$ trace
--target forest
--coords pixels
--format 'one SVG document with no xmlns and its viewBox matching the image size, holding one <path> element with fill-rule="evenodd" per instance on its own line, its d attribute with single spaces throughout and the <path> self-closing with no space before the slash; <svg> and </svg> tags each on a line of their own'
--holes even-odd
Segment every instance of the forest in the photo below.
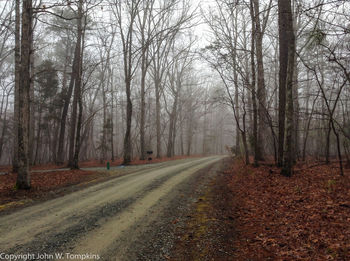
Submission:
<svg viewBox="0 0 350 261">
<path fill-rule="evenodd" d="M 123 158 L 123 164 L 129 164 L 133 158 L 147 159 L 147 152 L 153 152 L 155 158 L 178 155 L 202 155 L 231 153 L 242 156 L 247 164 L 257 165 L 272 160 L 284 176 L 292 176 L 295 162 L 313 160 L 327 163 L 337 161 L 340 176 L 350 163 L 349 85 L 350 81 L 349 57 L 349 5 L 348 1 L 314 0 L 221 0 L 205 1 L 175 0 L 162 1 L 158 0 L 61 0 L 57 1 L 43 0 L 1 1 L 0 62 L 1 103 L 0 108 L 0 161 L 2 165 L 12 165 L 13 171 L 18 173 L 17 188 L 30 188 L 30 166 L 51 163 L 78 169 L 80 162 L 94 159 L 103 162 Z"/>
<path fill-rule="evenodd" d="M 0 0 L 0 260 L 54 260 L 57 255 L 69 260 L 204 260 L 350 260 L 350 2 L 346 0 Z"/>
</svg>

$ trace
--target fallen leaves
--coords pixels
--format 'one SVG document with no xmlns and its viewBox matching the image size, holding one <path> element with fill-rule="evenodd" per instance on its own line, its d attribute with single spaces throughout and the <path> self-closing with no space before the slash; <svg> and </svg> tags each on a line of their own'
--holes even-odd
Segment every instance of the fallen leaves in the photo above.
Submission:
<svg viewBox="0 0 350 261">
<path fill-rule="evenodd" d="M 25 199 L 46 197 L 50 193 L 55 193 L 56 190 L 64 187 L 77 184 L 95 179 L 97 177 L 101 176 L 101 173 L 94 172 L 81 170 L 69 170 L 65 171 L 36 172 L 31 174 L 31 180 L 32 186 L 30 190 L 19 191 L 15 189 L 17 174 L 13 173 L 8 174 L 0 176 L 0 204 L 7 204 L 11 202 L 16 202 Z"/>
<path fill-rule="evenodd" d="M 230 190 L 234 195 L 234 203 L 232 211 L 240 232 L 233 246 L 237 251 L 235 260 L 245 260 L 249 259 L 256 260 L 271 258 L 281 260 L 328 260 L 345 260 L 350 259 L 350 208 L 344 207 L 350 203 L 350 171 L 346 172 L 344 177 L 340 177 L 336 169 L 329 165 L 322 165 L 309 169 L 300 170 L 290 178 L 280 176 L 277 168 L 262 166 L 258 168 L 246 166 L 241 161 L 237 161 L 225 172 Z"/>
<path fill-rule="evenodd" d="M 194 204 L 192 216 L 206 216 L 206 220 L 216 220 L 216 222 L 208 224 L 208 230 L 197 238 L 189 237 L 185 235 L 197 235 L 199 228 L 192 225 L 200 223 L 198 220 L 191 218 L 189 224 L 180 234 L 183 239 L 178 241 L 175 247 L 175 260 L 196 260 L 191 257 L 201 254 L 187 249 L 194 249 L 195 244 L 206 242 L 206 257 L 198 260 L 340 260 L 350 260 L 350 171 L 346 170 L 344 177 L 339 176 L 338 170 L 332 165 L 315 165 L 311 168 L 307 168 L 298 162 L 299 170 L 290 178 L 281 176 L 279 169 L 275 168 L 271 164 L 257 168 L 245 165 L 240 160 L 236 160 L 221 172 L 211 186 L 211 192 L 203 202 L 199 200 Z M 203 211 L 199 211 L 198 205 L 205 203 L 210 206 Z M 225 249 L 223 256 L 221 249 Z"/>
</svg>

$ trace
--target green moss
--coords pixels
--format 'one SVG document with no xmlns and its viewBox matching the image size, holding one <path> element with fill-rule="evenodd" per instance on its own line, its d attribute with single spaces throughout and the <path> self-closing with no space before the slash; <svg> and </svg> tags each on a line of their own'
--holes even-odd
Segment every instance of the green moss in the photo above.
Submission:
<svg viewBox="0 0 350 261">
<path fill-rule="evenodd" d="M 337 251 L 333 249 L 328 247 L 326 250 L 326 253 L 332 257 L 332 258 L 336 258 L 337 256 Z"/>
<path fill-rule="evenodd" d="M 328 192 L 333 192 L 335 190 L 336 182 L 337 181 L 330 179 L 332 180 L 328 180 L 326 184 L 326 186 L 328 190 Z"/>
<path fill-rule="evenodd" d="M 208 230 L 209 224 L 210 219 L 207 214 L 210 207 L 210 201 L 208 200 L 208 196 L 211 192 L 209 190 L 206 194 L 199 198 L 199 199 L 196 205 L 196 209 L 193 217 L 189 223 L 188 226 L 189 226 L 189 230 L 193 232 L 191 240 L 197 244 L 198 241 L 199 245 Z M 202 260 L 206 257 L 208 253 L 208 249 L 199 249 L 195 247 L 192 250 L 191 256 L 191 260 L 198 261 Z"/>
<path fill-rule="evenodd" d="M 302 192 L 302 191 L 301 187 L 297 185 L 295 188 L 295 190 L 297 194 L 301 194 Z"/>
</svg>

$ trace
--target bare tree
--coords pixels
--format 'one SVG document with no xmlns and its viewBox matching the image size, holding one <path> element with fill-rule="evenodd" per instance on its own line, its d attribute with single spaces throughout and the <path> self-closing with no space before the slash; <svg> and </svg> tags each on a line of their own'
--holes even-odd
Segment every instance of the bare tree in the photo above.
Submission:
<svg viewBox="0 0 350 261">
<path fill-rule="evenodd" d="M 18 134 L 19 114 L 19 99 L 20 77 L 20 72 L 21 54 L 20 31 L 21 26 L 20 9 L 20 0 L 16 0 L 15 5 L 15 79 L 14 102 L 14 129 L 16 134 L 14 138 L 14 149 L 12 165 L 13 172 L 17 172 L 18 170 Z"/>
<path fill-rule="evenodd" d="M 29 133 L 30 111 L 30 92 L 31 74 L 30 70 L 31 58 L 31 49 L 33 38 L 32 22 L 33 14 L 32 0 L 23 0 L 22 7 L 22 17 L 21 22 L 22 26 L 21 45 L 21 54 L 20 73 L 18 97 L 19 108 L 18 127 L 18 173 L 16 186 L 20 189 L 28 189 L 31 187 L 29 166 Z"/>
<path fill-rule="evenodd" d="M 294 78 L 293 76 L 295 64 L 295 38 L 293 26 L 293 17 L 291 5 L 291 0 L 284 1 L 279 1 L 279 12 L 283 13 L 279 16 L 280 20 L 280 25 L 285 25 L 286 34 L 288 41 L 287 45 L 282 45 L 283 47 L 279 50 L 284 54 L 286 51 L 282 48 L 288 48 L 287 55 L 288 56 L 282 55 L 284 59 L 288 59 L 286 63 L 283 59 L 282 61 L 280 66 L 286 66 L 288 68 L 280 71 L 286 71 L 286 78 L 281 82 L 285 81 L 286 87 L 284 88 L 286 91 L 285 123 L 284 146 L 285 153 L 284 151 L 283 156 L 283 163 L 282 174 L 286 176 L 291 176 L 292 174 L 294 162 L 293 147 L 294 123 L 294 111 L 293 107 L 294 103 L 293 94 L 293 82 Z M 285 40 L 280 38 L 280 42 Z"/>
<path fill-rule="evenodd" d="M 118 24 L 119 30 L 121 36 L 124 67 L 124 77 L 126 97 L 127 100 L 126 105 L 126 130 L 124 138 L 124 159 L 123 164 L 128 165 L 131 160 L 132 147 L 131 142 L 131 133 L 132 113 L 133 107 L 131 97 L 131 92 L 132 80 L 137 67 L 133 64 L 136 58 L 137 53 L 134 47 L 134 28 L 136 21 L 137 16 L 140 10 L 140 6 L 141 0 L 133 1 L 125 0 L 127 1 L 115 1 L 114 4 L 113 12 Z M 123 17 L 124 14 L 127 17 Z"/>
<path fill-rule="evenodd" d="M 58 145 L 57 160 L 57 164 L 63 164 L 65 157 L 64 146 L 66 127 L 66 119 L 67 119 L 70 102 L 72 96 L 76 78 L 78 74 L 78 72 L 80 65 L 80 60 L 82 36 L 82 16 L 76 17 L 77 25 L 77 38 L 75 46 L 74 56 L 72 65 L 72 69 L 71 76 L 69 84 L 68 89 L 65 93 L 64 100 L 64 105 L 62 110 L 61 119 L 59 139 Z M 72 165 L 74 149 L 74 139 L 75 135 L 72 135 L 75 130 L 75 125 L 73 129 L 72 127 L 70 133 L 72 138 L 71 139 L 72 144 L 70 147 L 69 160 L 70 158 L 70 165 Z"/>
</svg>

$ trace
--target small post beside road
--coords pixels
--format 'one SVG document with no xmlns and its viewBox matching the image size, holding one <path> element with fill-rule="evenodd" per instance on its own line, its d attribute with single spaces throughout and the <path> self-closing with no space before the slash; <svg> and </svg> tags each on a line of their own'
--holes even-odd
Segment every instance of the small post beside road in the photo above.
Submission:
<svg viewBox="0 0 350 261">
<path fill-rule="evenodd" d="M 148 155 L 148 160 L 151 161 L 152 160 L 152 156 L 151 156 L 153 153 L 153 151 L 147 151 L 147 153 L 149 156 Z"/>
<path fill-rule="evenodd" d="M 107 170 L 110 170 L 110 162 L 107 162 Z"/>
</svg>

